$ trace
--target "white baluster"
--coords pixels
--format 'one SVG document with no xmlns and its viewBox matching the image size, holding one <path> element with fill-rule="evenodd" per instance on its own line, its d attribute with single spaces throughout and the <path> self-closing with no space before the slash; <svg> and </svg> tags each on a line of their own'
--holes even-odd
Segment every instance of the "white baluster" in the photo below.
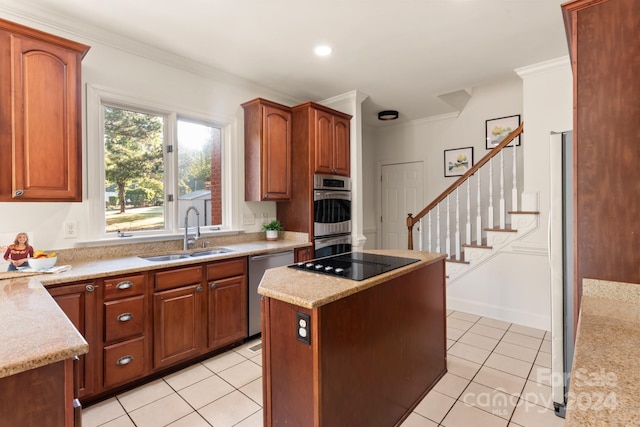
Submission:
<svg viewBox="0 0 640 427">
<path fill-rule="evenodd" d="M 461 242 L 460 233 L 460 222 L 459 217 L 460 217 L 459 213 L 460 209 L 459 202 L 459 187 L 456 187 L 456 203 L 455 210 L 456 218 L 455 233 L 454 238 L 456 259 L 460 261 L 460 246 Z"/>
<path fill-rule="evenodd" d="M 503 229 L 505 228 L 505 211 L 506 211 L 504 195 L 504 159 L 503 152 L 504 154 L 504 149 L 500 151 L 500 194 L 499 205 L 500 213 L 499 211 L 500 219 L 500 228 Z"/>
<path fill-rule="evenodd" d="M 435 209 L 436 209 L 436 252 L 439 253 L 441 252 L 441 240 L 440 236 L 441 232 L 440 227 L 440 204 L 438 204 Z"/>
<path fill-rule="evenodd" d="M 476 175 L 477 179 L 477 203 L 476 226 L 476 244 L 478 245 L 482 244 L 482 229 L 481 206 L 481 178 L 480 180 L 481 171 L 477 171 Z"/>
<path fill-rule="evenodd" d="M 513 168 L 512 172 L 513 176 L 512 197 L 512 211 L 517 212 L 518 210 L 518 201 L 517 178 L 517 171 L 516 152 L 516 148 L 515 144 L 512 148 L 512 161 L 513 163 L 512 168 Z"/>
<path fill-rule="evenodd" d="M 451 194 L 447 195 L 446 216 L 446 222 L 445 247 L 448 257 L 450 257 L 452 253 L 451 250 L 450 227 L 450 195 Z"/>
<path fill-rule="evenodd" d="M 492 164 L 493 162 L 493 158 L 489 160 L 489 200 L 488 213 L 487 228 L 494 228 L 495 225 L 494 222 L 493 195 L 493 168 Z"/>
<path fill-rule="evenodd" d="M 428 215 L 427 213 L 428 233 L 428 246 L 427 250 L 430 251 L 432 250 L 432 229 L 431 212 L 433 211 L 429 211 Z"/>
<path fill-rule="evenodd" d="M 466 210 L 466 225 L 465 242 L 467 245 L 471 244 L 471 229 L 470 196 L 470 179 L 467 179 L 467 192 L 466 205 L 467 203 Z"/>
</svg>

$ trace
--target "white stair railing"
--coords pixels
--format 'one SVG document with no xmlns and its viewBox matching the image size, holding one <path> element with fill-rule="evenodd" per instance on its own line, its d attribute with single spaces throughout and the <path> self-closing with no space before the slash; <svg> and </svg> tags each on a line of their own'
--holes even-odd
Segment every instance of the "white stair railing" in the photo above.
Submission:
<svg viewBox="0 0 640 427">
<path fill-rule="evenodd" d="M 455 256 L 456 260 L 462 260 L 462 242 L 466 245 L 472 245 L 475 238 L 475 245 L 483 245 L 484 230 L 496 227 L 494 203 L 494 170 L 493 157 L 500 155 L 498 214 L 499 226 L 503 230 L 506 226 L 507 203 L 513 211 L 518 211 L 518 197 L 519 191 L 517 175 L 517 150 L 522 148 L 510 143 L 523 132 L 523 123 L 518 128 L 480 160 L 418 214 L 415 218 L 410 214 L 407 219 L 409 234 L 409 249 L 413 249 L 412 229 L 414 225 L 427 215 L 427 227 L 421 227 L 420 250 L 426 242 L 426 250 L 440 252 L 442 243 L 448 257 Z M 506 174 L 511 170 L 511 190 L 508 196 L 510 200 L 506 199 L 505 190 Z M 466 180 L 466 203 L 460 203 L 460 187 Z M 451 211 L 451 195 L 455 191 L 455 212 Z M 503 149 L 509 145 L 512 155 L 505 158 Z M 465 223 L 461 232 L 460 215 L 466 215 Z M 472 199 L 471 192 L 472 183 L 475 187 L 476 195 Z M 441 221 L 441 210 L 446 216 L 446 221 Z M 486 178 L 488 183 L 484 189 L 481 182 Z M 475 221 L 472 221 L 472 214 L 475 210 Z M 511 160 L 510 168 L 504 163 Z M 435 209 L 435 220 L 431 214 Z M 446 198 L 446 208 L 442 205 Z M 453 214 L 455 223 L 451 224 Z M 473 184 L 472 179 L 477 180 Z"/>
</svg>

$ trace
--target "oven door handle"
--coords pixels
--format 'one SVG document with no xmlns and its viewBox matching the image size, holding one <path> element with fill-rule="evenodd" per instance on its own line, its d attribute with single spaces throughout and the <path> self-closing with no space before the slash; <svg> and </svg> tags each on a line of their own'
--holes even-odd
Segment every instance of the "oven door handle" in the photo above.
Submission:
<svg viewBox="0 0 640 427">
<path fill-rule="evenodd" d="M 317 191 L 317 189 L 314 193 L 314 201 L 324 200 L 331 199 L 344 200 L 351 201 L 351 192 L 347 191 Z"/>
<path fill-rule="evenodd" d="M 345 236 L 332 237 L 315 239 L 314 244 L 314 248 L 317 250 L 329 246 L 341 244 L 351 244 L 352 240 L 350 234 Z"/>
</svg>

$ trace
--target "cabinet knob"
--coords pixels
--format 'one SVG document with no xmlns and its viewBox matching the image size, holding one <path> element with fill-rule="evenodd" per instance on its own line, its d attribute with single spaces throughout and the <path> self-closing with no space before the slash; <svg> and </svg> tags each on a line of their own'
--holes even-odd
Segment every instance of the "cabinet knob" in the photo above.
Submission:
<svg viewBox="0 0 640 427">
<path fill-rule="evenodd" d="M 268 199 L 269 198 L 269 194 L 267 193 L 265 193 L 263 197 L 263 199 Z"/>
<path fill-rule="evenodd" d="M 14 193 L 14 197 L 20 197 L 24 194 L 24 190 L 20 189 L 19 190 L 15 190 Z"/>
<path fill-rule="evenodd" d="M 211 282 L 209 285 L 211 290 L 217 289 L 216 288 L 217 286 L 215 282 Z"/>
<path fill-rule="evenodd" d="M 129 281 L 122 281 L 115 285 L 116 289 L 123 290 L 125 290 L 130 288 L 133 286 L 133 282 Z"/>
<path fill-rule="evenodd" d="M 202 286 L 198 286 L 196 289 L 197 292 L 201 292 L 203 291 L 203 287 Z"/>
<path fill-rule="evenodd" d="M 93 292 L 95 289 L 94 285 L 86 285 L 86 291 L 89 292 Z"/>
<path fill-rule="evenodd" d="M 121 365 L 126 365 L 130 363 L 134 360 L 133 356 L 129 355 L 119 358 L 116 362 L 116 365 L 123 366 Z"/>
<path fill-rule="evenodd" d="M 133 315 L 134 314 L 126 312 L 128 313 L 123 313 L 117 316 L 116 320 L 119 322 L 126 322 L 132 319 L 133 319 Z"/>
</svg>

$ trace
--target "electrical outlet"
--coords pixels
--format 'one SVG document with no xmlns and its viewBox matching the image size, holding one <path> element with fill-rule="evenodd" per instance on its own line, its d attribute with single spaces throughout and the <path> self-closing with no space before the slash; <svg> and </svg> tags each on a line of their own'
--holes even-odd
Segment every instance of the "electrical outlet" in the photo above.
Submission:
<svg viewBox="0 0 640 427">
<path fill-rule="evenodd" d="M 310 338 L 311 331 L 310 316 L 304 313 L 296 312 L 296 327 L 297 331 L 296 336 L 298 340 L 306 344 L 311 344 L 311 336 Z"/>
<path fill-rule="evenodd" d="M 253 215 L 247 215 L 243 217 L 243 225 L 254 225 L 255 223 L 255 216 Z"/>
<path fill-rule="evenodd" d="M 64 238 L 68 239 L 69 238 L 77 238 L 77 224 L 76 222 L 68 221 L 70 222 L 65 222 L 63 228 Z"/>
</svg>

